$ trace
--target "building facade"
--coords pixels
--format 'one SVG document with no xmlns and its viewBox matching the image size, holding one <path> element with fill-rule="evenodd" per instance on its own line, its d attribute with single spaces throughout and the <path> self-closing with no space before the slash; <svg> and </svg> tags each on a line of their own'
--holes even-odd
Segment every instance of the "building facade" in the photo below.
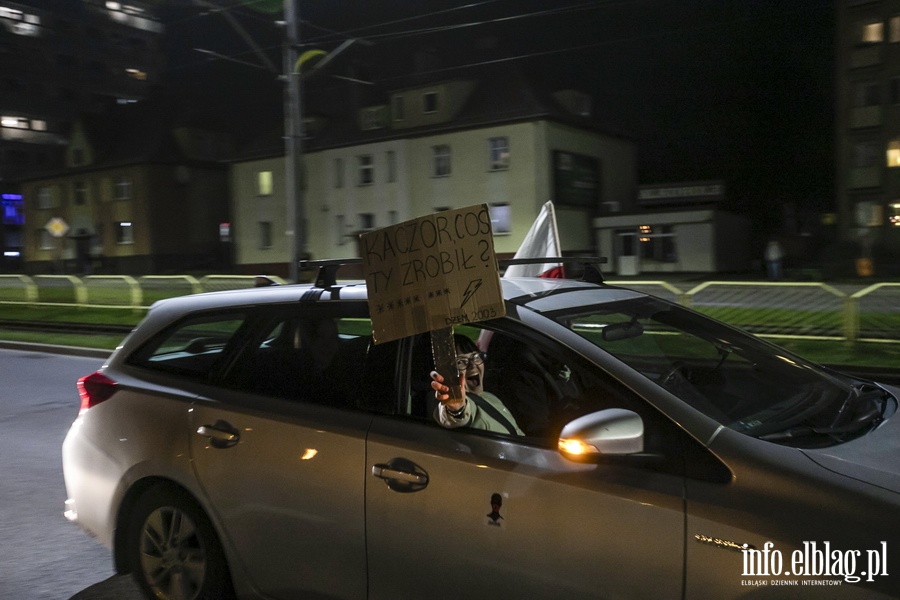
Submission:
<svg viewBox="0 0 900 600">
<path fill-rule="evenodd" d="M 836 175 L 840 233 L 844 240 L 858 242 L 864 255 L 878 245 L 896 251 L 900 246 L 900 2 L 893 0 L 838 0 L 837 5 L 836 73 L 837 139 L 837 164 Z"/>
<path fill-rule="evenodd" d="M 329 132 L 330 123 L 308 116 L 311 132 L 305 140 L 303 201 L 306 215 L 306 249 L 311 259 L 358 257 L 357 238 L 363 232 L 442 210 L 487 203 L 491 211 L 496 250 L 500 256 L 514 254 L 545 201 L 555 202 L 563 252 L 595 254 L 596 250 L 592 219 L 633 205 L 636 194 L 637 150 L 627 137 L 602 131 L 591 121 L 586 97 L 568 89 L 541 97 L 519 77 L 496 80 L 462 79 L 412 86 L 390 92 L 385 103 L 364 106 L 344 121 L 342 133 Z M 234 162 L 231 174 L 236 269 L 285 275 L 294 243 L 289 204 L 286 198 L 283 148 L 272 154 Z"/>
</svg>

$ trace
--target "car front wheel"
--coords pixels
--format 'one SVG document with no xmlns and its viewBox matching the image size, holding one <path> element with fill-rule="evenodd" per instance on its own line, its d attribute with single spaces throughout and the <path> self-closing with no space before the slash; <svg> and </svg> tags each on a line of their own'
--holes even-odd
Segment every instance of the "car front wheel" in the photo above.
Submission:
<svg viewBox="0 0 900 600">
<path fill-rule="evenodd" d="M 136 503 L 129 526 L 127 553 L 133 576 L 149 598 L 164 600 L 208 600 L 232 597 L 230 579 L 223 551 L 209 519 L 188 495 L 180 491 L 163 487 L 156 487 L 143 494 Z"/>
</svg>

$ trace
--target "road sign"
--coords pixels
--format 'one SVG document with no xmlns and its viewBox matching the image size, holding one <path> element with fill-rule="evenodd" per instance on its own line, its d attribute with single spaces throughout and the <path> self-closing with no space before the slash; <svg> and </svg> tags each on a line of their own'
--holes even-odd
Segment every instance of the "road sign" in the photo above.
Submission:
<svg viewBox="0 0 900 600">
<path fill-rule="evenodd" d="M 62 218 L 54 217 L 47 222 L 45 228 L 53 237 L 60 238 L 66 235 L 70 228 L 69 226 Z"/>
</svg>

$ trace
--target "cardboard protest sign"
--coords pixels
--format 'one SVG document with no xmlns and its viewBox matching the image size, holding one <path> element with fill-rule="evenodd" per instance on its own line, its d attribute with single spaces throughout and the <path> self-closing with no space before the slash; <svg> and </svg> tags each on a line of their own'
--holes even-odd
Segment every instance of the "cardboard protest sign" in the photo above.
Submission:
<svg viewBox="0 0 900 600">
<path fill-rule="evenodd" d="M 375 344 L 445 327 L 501 317 L 505 312 L 493 242 L 490 214 L 486 203 L 465 208 L 437 213 L 362 234 L 360 242 Z"/>
</svg>

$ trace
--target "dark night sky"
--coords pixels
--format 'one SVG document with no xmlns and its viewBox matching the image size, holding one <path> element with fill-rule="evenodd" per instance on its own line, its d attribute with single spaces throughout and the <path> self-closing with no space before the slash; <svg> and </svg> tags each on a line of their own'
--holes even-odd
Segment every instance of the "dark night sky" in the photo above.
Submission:
<svg viewBox="0 0 900 600">
<path fill-rule="evenodd" d="M 561 85 L 577 87 L 593 94 L 598 119 L 612 129 L 632 135 L 639 145 L 640 183 L 725 179 L 735 209 L 775 215 L 783 203 L 792 202 L 801 210 L 830 210 L 833 202 L 833 72 L 834 8 L 831 0 L 745 0 L 733 2 L 714 0 L 490 0 L 465 3 L 436 0 L 299 0 L 303 39 L 311 46 L 331 50 L 349 36 L 366 37 L 376 45 L 349 53 L 344 60 L 365 63 L 365 75 L 389 89 L 392 78 L 410 72 L 413 51 L 428 49 L 437 57 L 432 67 L 452 75 L 460 68 L 493 60 L 516 66 Z M 202 72 L 216 71 L 223 98 L 241 101 L 238 89 L 279 89 L 268 73 L 233 62 L 210 61 L 189 48 L 199 46 L 247 61 L 256 60 L 220 13 L 205 11 L 185 0 L 171 15 L 172 74 L 184 80 L 199 80 Z M 217 0 L 220 6 L 243 4 L 229 13 L 243 23 L 280 68 L 279 30 L 271 24 L 283 15 L 273 0 Z"/>
</svg>

